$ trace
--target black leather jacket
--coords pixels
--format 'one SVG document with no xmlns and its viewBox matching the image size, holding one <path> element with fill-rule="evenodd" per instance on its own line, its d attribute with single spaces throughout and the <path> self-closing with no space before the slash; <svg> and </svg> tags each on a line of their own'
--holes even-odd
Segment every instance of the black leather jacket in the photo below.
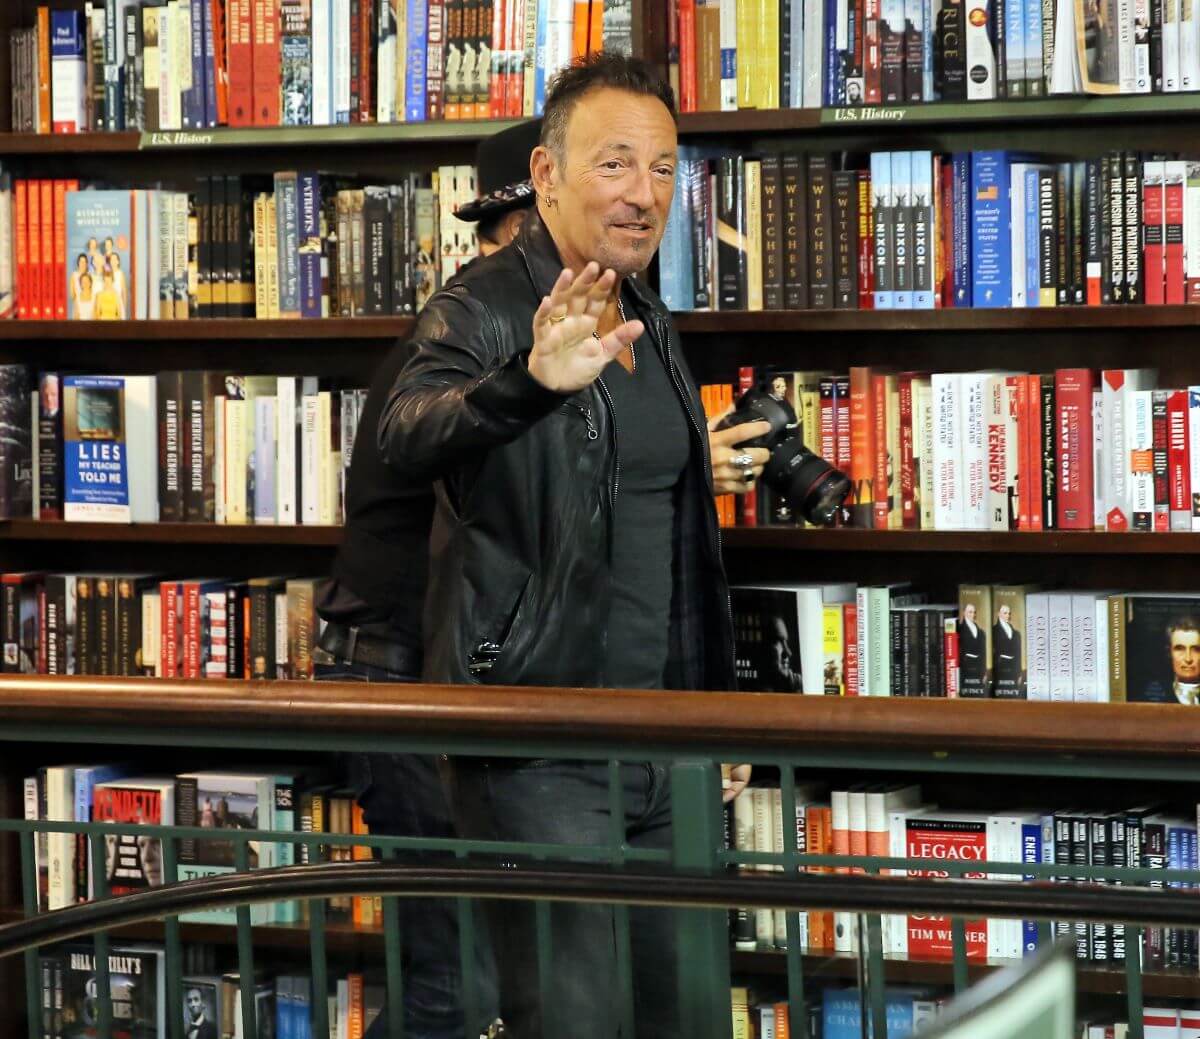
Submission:
<svg viewBox="0 0 1200 1039">
<path fill-rule="evenodd" d="M 563 266 L 541 219 L 532 214 L 512 246 L 474 264 L 425 306 L 415 328 L 412 357 L 398 376 L 379 424 L 380 448 L 387 463 L 415 480 L 436 480 L 438 499 L 431 542 L 431 576 L 425 611 L 425 680 L 439 682 L 603 687 L 614 499 L 620 491 L 620 437 L 603 380 L 569 397 L 541 387 L 526 370 L 533 314 Z M 644 321 L 690 420 L 692 451 L 677 491 L 669 658 L 665 682 L 669 688 L 734 689 L 732 624 L 712 492 L 707 438 L 699 396 L 681 356 L 669 312 L 646 287 L 627 280 L 627 299 Z"/>
</svg>

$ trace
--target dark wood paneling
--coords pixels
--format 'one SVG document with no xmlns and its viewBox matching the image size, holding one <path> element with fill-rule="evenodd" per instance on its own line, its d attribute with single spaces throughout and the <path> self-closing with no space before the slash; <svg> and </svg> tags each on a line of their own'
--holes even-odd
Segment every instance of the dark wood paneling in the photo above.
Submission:
<svg viewBox="0 0 1200 1039">
<path fill-rule="evenodd" d="M 1165 533 L 1159 534 L 1068 531 L 1032 532 L 987 532 L 883 531 L 848 529 L 801 529 L 783 527 L 725 528 L 721 534 L 726 548 L 736 549 L 813 551 L 873 554 L 884 553 L 1026 555 L 1112 556 L 1125 554 L 1183 556 L 1200 553 L 1200 533 Z"/>
<path fill-rule="evenodd" d="M 85 541 L 91 543 L 112 542 L 204 545 L 221 544 L 256 546 L 335 546 L 340 543 L 343 528 L 339 526 L 294 526 L 181 523 L 125 524 L 46 522 L 30 520 L 8 520 L 0 523 L 0 541 Z"/>
</svg>

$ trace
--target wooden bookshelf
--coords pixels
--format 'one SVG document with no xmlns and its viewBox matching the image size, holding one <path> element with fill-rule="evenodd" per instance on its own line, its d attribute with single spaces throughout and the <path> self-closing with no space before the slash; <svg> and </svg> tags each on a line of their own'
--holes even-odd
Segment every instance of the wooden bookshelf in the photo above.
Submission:
<svg viewBox="0 0 1200 1039">
<path fill-rule="evenodd" d="M 722 540 L 726 547 L 742 550 L 775 550 L 880 553 L 986 554 L 991 555 L 1027 554 L 1032 555 L 1122 556 L 1129 554 L 1163 556 L 1190 556 L 1200 552 L 1200 533 L 1182 532 L 1156 534 L 1126 532 L 1060 531 L 1033 532 L 864 530 L 858 529 L 802 529 L 783 527 L 734 528 L 722 529 Z"/>
<path fill-rule="evenodd" d="M 394 340 L 410 334 L 415 318 L 402 316 L 294 320 L 239 318 L 180 320 L 72 321 L 0 321 L 0 341 L 21 342 L 48 340 L 69 342 L 76 341 L 86 345 L 98 340 L 108 342 L 151 342 L 252 340 L 269 348 L 270 341 L 325 340 Z"/>
<path fill-rule="evenodd" d="M 8 520 L 0 523 L 0 540 L 21 541 L 108 543 L 130 543 L 163 545 L 326 546 L 337 546 L 341 541 L 343 528 L 339 526 L 232 525 L 228 524 L 182 523 L 124 524 L 68 522 L 45 522 L 33 520 Z"/>
</svg>

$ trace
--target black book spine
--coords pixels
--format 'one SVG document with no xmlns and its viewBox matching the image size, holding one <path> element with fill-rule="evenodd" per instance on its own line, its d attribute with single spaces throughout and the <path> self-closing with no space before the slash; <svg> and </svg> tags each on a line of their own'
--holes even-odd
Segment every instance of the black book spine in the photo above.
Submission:
<svg viewBox="0 0 1200 1039">
<path fill-rule="evenodd" d="M 405 221 L 407 214 L 404 198 L 404 185 L 394 185 L 389 188 L 389 205 L 392 217 L 389 226 L 389 236 L 391 291 L 389 312 L 393 314 L 406 314 L 405 268 L 403 256 L 406 231 Z"/>
<path fill-rule="evenodd" d="M 212 182 L 211 247 L 211 313 L 213 317 L 231 317 L 229 309 L 229 292 L 233 278 L 230 235 L 231 227 L 226 180 L 224 176 L 213 176 Z"/>
<path fill-rule="evenodd" d="M 183 428 L 181 407 L 182 373 L 175 371 L 162 371 L 156 376 L 159 444 L 159 482 L 158 493 L 160 522 L 179 522 L 184 519 L 183 502 Z"/>
<path fill-rule="evenodd" d="M 45 588 L 46 600 L 46 629 L 43 635 L 47 644 L 46 651 L 47 673 L 51 675 L 62 675 L 74 673 L 68 658 L 69 619 L 67 598 L 71 579 L 65 575 L 47 575 Z"/>
<path fill-rule="evenodd" d="M 923 45 L 925 36 L 907 17 L 904 22 L 903 45 L 904 62 L 903 79 L 904 101 L 908 103 L 919 103 L 923 102 L 924 74 Z"/>
<path fill-rule="evenodd" d="M 1137 817 L 1126 817 L 1118 813 L 1108 817 L 1108 835 L 1107 846 L 1110 866 L 1124 867 L 1131 862 L 1129 854 L 1132 831 L 1137 828 L 1133 821 Z M 1126 957 L 1127 947 L 1126 924 L 1119 922 L 1114 922 L 1109 925 L 1110 939 L 1110 961 L 1123 963 Z M 1123 882 L 1115 878 L 1106 882 L 1114 886 L 1122 886 Z M 1132 861 L 1137 862 L 1136 853 Z"/>
<path fill-rule="evenodd" d="M 125 677 L 134 677 L 141 674 L 142 630 L 141 603 L 140 590 L 132 579 L 117 577 L 116 582 L 116 649 L 115 674 Z"/>
<path fill-rule="evenodd" d="M 251 678 L 258 679 L 274 678 L 276 649 L 275 640 L 275 587 L 269 585 L 251 586 L 249 591 L 251 606 L 250 611 L 251 621 L 249 635 L 250 642 Z"/>
<path fill-rule="evenodd" d="M 1074 305 L 1083 305 L 1086 301 L 1085 228 L 1087 219 L 1086 210 L 1086 195 L 1088 183 L 1088 163 L 1076 162 L 1071 165 L 1071 203 L 1070 207 L 1071 223 L 1070 241 L 1071 245 L 1069 302 Z"/>
<path fill-rule="evenodd" d="M 708 161 L 704 159 L 691 159 L 683 166 L 687 171 L 686 183 L 690 191 L 693 210 L 693 222 L 690 230 L 693 248 L 694 282 L 693 305 L 695 309 L 704 310 L 712 309 L 715 303 L 712 266 L 714 243 L 712 239 L 712 180 Z M 779 232 L 781 245 L 784 232 L 782 210 L 782 187 L 780 182 L 779 195 Z M 767 171 L 767 158 L 763 162 L 765 178 Z M 782 267 L 779 279 L 782 286 Z M 764 294 L 768 290 L 764 284 Z"/>
<path fill-rule="evenodd" d="M 197 224 L 197 318 L 206 319 L 213 317 L 213 284 L 214 280 L 213 235 L 213 177 L 205 176 L 197 179 L 195 197 Z"/>
<path fill-rule="evenodd" d="M 1142 228 L 1142 162 L 1137 152 L 1125 152 L 1123 162 L 1124 216 L 1125 222 L 1125 262 L 1126 302 L 1137 304 L 1144 302 L 1144 282 L 1142 268 L 1141 232 Z"/>
<path fill-rule="evenodd" d="M 905 649 L 903 619 L 901 611 L 893 609 L 889 614 L 890 660 L 890 695 L 899 696 L 907 695 L 904 691 L 905 668 L 904 649 Z"/>
<path fill-rule="evenodd" d="M 1057 175 L 1051 170 L 1041 170 L 1038 175 L 1039 259 L 1039 305 L 1047 305 L 1050 299 L 1056 298 L 1057 268 L 1057 220 L 1055 183 Z"/>
<path fill-rule="evenodd" d="M 742 310 L 746 309 L 747 289 L 746 217 L 744 159 L 740 156 L 724 156 L 719 160 L 718 245 L 718 267 L 720 286 L 720 310 Z"/>
<path fill-rule="evenodd" d="M 1069 865 L 1072 861 L 1072 828 L 1070 815 L 1066 813 L 1054 813 L 1054 865 Z M 1070 921 L 1056 920 L 1054 924 L 1054 934 L 1057 939 L 1064 939 L 1073 934 L 1073 926 Z M 1071 880 L 1070 876 L 1063 875 L 1055 878 L 1058 882 Z"/>
<path fill-rule="evenodd" d="M 20 673 L 20 583 L 5 581 L 0 587 L 0 602 L 3 612 L 3 658 L 0 669 L 4 673 Z"/>
<path fill-rule="evenodd" d="M 1057 305 L 1062 306 L 1069 304 L 1069 295 L 1071 246 L 1069 234 L 1070 220 L 1070 168 L 1068 164 L 1060 164 L 1054 172 L 1054 184 L 1056 235 L 1056 260 L 1057 266 L 1055 282 Z"/>
<path fill-rule="evenodd" d="M 995 95 L 999 100 L 1008 97 L 1008 77 L 1006 35 L 1006 0 L 992 0 L 988 8 L 988 22 L 989 34 L 992 44 L 996 67 L 995 73 L 996 87 Z M 1025 0 L 1009 0 L 1009 2 L 1022 3 Z"/>
<path fill-rule="evenodd" d="M 243 229 L 246 224 L 243 210 L 244 202 L 241 178 L 235 175 L 226 175 L 223 180 L 225 258 L 224 263 L 224 317 L 253 316 L 252 312 L 243 313 L 244 288 L 243 284 L 244 268 L 244 251 Z M 254 298 L 251 290 L 250 299 Z"/>
<path fill-rule="evenodd" d="M 1164 92 L 1163 72 L 1163 26 L 1164 0 L 1150 0 L 1150 32 L 1149 37 L 1151 88 L 1153 93 L 1159 94 Z"/>
<path fill-rule="evenodd" d="M 91 576 L 79 575 L 76 580 L 76 600 L 75 621 L 77 673 L 84 676 L 96 675 L 98 671 L 98 648 L 96 636 L 96 618 L 94 589 L 95 581 Z"/>
<path fill-rule="evenodd" d="M 1085 816 L 1072 816 L 1070 820 L 1071 826 L 1071 864 L 1078 866 L 1088 866 L 1091 861 L 1091 852 L 1089 818 Z M 1090 958 L 1091 925 L 1085 921 L 1074 921 L 1073 932 L 1075 937 L 1076 959 L 1085 961 Z"/>
<path fill-rule="evenodd" d="M 834 309 L 858 309 L 858 179 L 855 171 L 838 171 L 833 174 L 834 256 L 834 270 L 835 282 Z"/>
<path fill-rule="evenodd" d="M 1042 438 L 1041 450 L 1042 472 L 1042 491 L 1043 525 L 1046 530 L 1057 529 L 1056 493 L 1057 489 L 1056 448 L 1058 437 L 1056 424 L 1054 375 L 1045 373 L 1041 378 L 1041 416 Z"/>
<path fill-rule="evenodd" d="M 939 697 L 935 658 L 938 639 L 933 630 L 933 622 L 940 619 L 936 611 L 927 609 L 917 612 L 919 631 L 920 661 L 919 670 L 919 695 L 928 698 Z"/>
<path fill-rule="evenodd" d="M 784 250 L 782 172 L 779 156 L 765 156 L 761 162 L 761 192 L 763 298 L 765 310 L 780 310 L 784 308 Z"/>
<path fill-rule="evenodd" d="M 937 47 L 935 57 L 935 74 L 940 96 L 946 101 L 965 100 L 966 94 L 963 6 L 962 0 L 952 0 L 943 6 L 937 17 Z"/>
<path fill-rule="evenodd" d="M 138 121 L 137 97 L 140 92 L 140 83 L 137 76 L 138 41 L 137 28 L 140 18 L 140 6 L 132 9 L 126 9 L 123 14 L 124 56 L 123 103 L 126 116 L 126 129 L 140 129 L 144 127 Z"/>
<path fill-rule="evenodd" d="M 789 2 L 779 4 L 779 101 L 778 108 L 791 108 L 790 100 L 792 91 L 793 63 L 791 26 L 793 5 Z"/>
<path fill-rule="evenodd" d="M 1095 281 L 1101 288 L 1106 281 L 1103 277 L 1104 257 L 1103 229 L 1104 221 L 1102 159 L 1089 159 L 1086 163 L 1086 190 L 1084 237 L 1085 263 L 1085 300 L 1089 305 L 1100 303 L 1103 293 L 1091 291 L 1090 287 Z"/>
<path fill-rule="evenodd" d="M 365 275 L 365 314 L 377 316 L 390 313 L 390 302 L 391 298 L 389 194 L 378 189 L 367 189 L 364 193 L 363 217 L 364 221 L 366 270 Z"/>
<path fill-rule="evenodd" d="M 227 641 L 226 678 L 244 678 L 245 636 L 245 613 L 246 587 L 239 585 L 229 585 L 226 589 L 226 637 Z"/>
<path fill-rule="evenodd" d="M 1125 268 L 1126 261 L 1123 180 L 1123 164 L 1120 152 L 1106 156 L 1106 208 L 1108 239 L 1108 276 L 1109 297 L 1103 302 L 1117 304 L 1127 303 Z"/>
<path fill-rule="evenodd" d="M 117 638 L 115 578 L 105 576 L 96 578 L 93 583 L 94 608 L 96 617 L 95 634 L 96 674 L 103 676 L 112 676 L 117 674 Z"/>
<path fill-rule="evenodd" d="M 1090 835 L 1090 864 L 1096 866 L 1110 866 L 1109 835 L 1109 819 L 1103 815 L 1088 820 Z M 1105 921 L 1097 921 L 1089 925 L 1089 946 L 1090 958 L 1093 962 L 1104 963 L 1112 959 L 1111 936 L 1111 925 Z M 1112 882 L 1105 880 L 1096 882 L 1106 884 Z"/>
<path fill-rule="evenodd" d="M 808 188 L 808 240 L 810 281 L 809 306 L 814 309 L 833 309 L 833 219 L 831 201 L 831 180 L 828 156 L 810 154 L 807 158 Z"/>
<path fill-rule="evenodd" d="M 782 174 L 784 209 L 784 283 L 785 307 L 790 310 L 807 309 L 809 305 L 807 192 L 807 180 L 802 159 L 796 155 L 784 155 L 782 162 Z"/>
</svg>

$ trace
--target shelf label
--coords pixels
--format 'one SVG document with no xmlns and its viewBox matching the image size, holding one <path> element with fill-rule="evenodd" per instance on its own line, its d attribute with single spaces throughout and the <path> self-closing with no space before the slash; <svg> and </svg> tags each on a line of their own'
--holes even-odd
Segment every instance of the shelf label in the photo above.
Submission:
<svg viewBox="0 0 1200 1039">
<path fill-rule="evenodd" d="M 179 147 L 199 147 L 212 145 L 216 136 L 212 133 L 200 133 L 188 131 L 161 131 L 142 133 L 138 146 L 139 150 Z"/>
<path fill-rule="evenodd" d="M 855 108 L 827 108 L 822 110 L 821 124 L 829 124 L 851 122 L 863 123 L 880 122 L 897 122 L 905 120 L 909 114 L 909 108 L 864 107 Z"/>
</svg>

